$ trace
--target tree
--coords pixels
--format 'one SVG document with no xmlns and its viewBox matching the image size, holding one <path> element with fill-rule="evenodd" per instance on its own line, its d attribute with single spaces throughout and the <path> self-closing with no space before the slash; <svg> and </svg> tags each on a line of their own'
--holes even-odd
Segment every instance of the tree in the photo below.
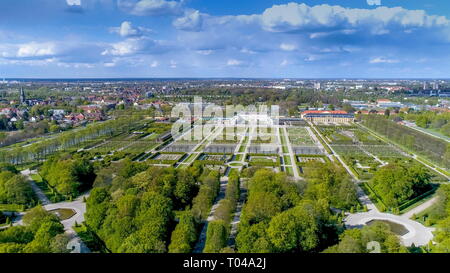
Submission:
<svg viewBox="0 0 450 273">
<path fill-rule="evenodd" d="M 334 253 L 367 253 L 372 250 L 368 248 L 368 243 L 374 241 L 379 243 L 381 248 L 381 253 L 404 253 L 408 250 L 400 244 L 400 239 L 391 231 L 389 226 L 384 223 L 378 222 L 370 226 L 366 225 L 361 229 L 353 229 L 345 230 L 343 234 L 340 237 L 340 242 L 336 245 L 328 248 L 323 252 Z"/>
<path fill-rule="evenodd" d="M 220 253 L 220 250 L 226 246 L 228 237 L 228 232 L 227 225 L 224 221 L 220 220 L 216 220 L 216 221 L 209 222 L 207 231 L 207 235 L 205 245 L 203 252 L 204 253 Z"/>
<path fill-rule="evenodd" d="M 427 169 L 420 166 L 407 166 L 400 164 L 390 164 L 383 167 L 378 170 L 370 182 L 370 184 L 375 191 L 381 198 L 386 206 L 391 207 L 389 208 L 397 207 L 411 198 L 419 195 L 430 189 L 429 181 L 431 177 Z"/>
<path fill-rule="evenodd" d="M 171 242 L 169 246 L 169 253 L 187 253 L 191 252 L 193 244 L 196 242 L 197 238 L 196 226 L 195 219 L 189 210 L 181 215 L 179 222 L 176 227 L 172 234 L 171 238 Z"/>
<path fill-rule="evenodd" d="M 87 210 L 85 216 L 86 222 L 94 231 L 98 231 L 102 225 L 107 213 L 110 206 L 109 202 L 111 199 L 111 197 L 105 188 L 94 188 L 91 192 L 89 197 L 86 203 Z"/>
<path fill-rule="evenodd" d="M 43 223 L 48 222 L 54 222 L 59 223 L 59 219 L 56 215 L 52 214 L 47 211 L 41 206 L 36 206 L 36 207 L 30 210 L 24 215 L 23 219 L 23 223 L 33 232 L 37 232 Z"/>
<path fill-rule="evenodd" d="M 189 203 L 197 192 L 198 188 L 196 184 L 196 182 L 193 176 L 187 171 L 182 170 L 177 172 L 177 181 L 174 192 L 174 195 L 177 202 L 177 207 L 181 208 L 187 205 L 189 205 Z"/>
<path fill-rule="evenodd" d="M 278 252 L 287 252 L 295 250 L 300 251 L 308 251 L 313 249 L 318 246 L 319 238 L 319 228 L 317 220 L 317 212 L 312 204 L 306 202 L 300 204 L 296 207 L 286 211 L 274 217 L 270 222 L 268 230 L 269 237 Z"/>
</svg>

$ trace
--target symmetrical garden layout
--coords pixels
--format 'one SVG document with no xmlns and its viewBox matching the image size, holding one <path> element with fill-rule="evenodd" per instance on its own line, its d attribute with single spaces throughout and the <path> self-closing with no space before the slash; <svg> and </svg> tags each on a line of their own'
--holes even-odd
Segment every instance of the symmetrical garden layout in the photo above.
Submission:
<svg viewBox="0 0 450 273">
<path fill-rule="evenodd" d="M 282 171 L 298 179 L 308 170 L 304 167 L 305 163 L 312 161 L 324 162 L 328 160 L 322 145 L 309 127 L 294 126 L 279 124 L 267 115 L 238 115 L 230 119 L 216 120 L 213 124 L 199 121 L 193 124 L 189 129 L 172 138 L 164 145 L 147 146 L 144 155 L 137 156 L 134 160 L 160 166 L 174 166 L 180 168 L 184 168 L 194 163 L 201 164 L 208 168 L 219 170 L 224 174 L 233 168 L 240 169 L 246 166 L 255 166 L 273 169 L 276 173 Z M 126 150 L 138 144 L 128 144 Z"/>
<path fill-rule="evenodd" d="M 246 167 L 256 167 L 272 169 L 276 172 L 284 172 L 297 180 L 302 180 L 309 175 L 310 162 L 334 162 L 344 167 L 358 186 L 359 201 L 367 211 L 349 214 L 345 221 L 347 226 L 359 226 L 375 219 L 387 220 L 402 225 L 409 230 L 402 238 L 405 243 L 422 244 L 432 238 L 431 230 L 408 218 L 424 207 L 433 195 L 434 191 L 406 202 L 398 207 L 399 211 L 393 214 L 388 214 L 379 209 L 382 199 L 378 200 L 367 182 L 374 176 L 376 170 L 391 163 L 421 163 L 415 156 L 406 152 L 358 124 L 343 126 L 328 126 L 305 123 L 295 126 L 290 123 L 283 123 L 267 115 L 255 114 L 239 114 L 232 118 L 211 121 L 199 120 L 187 123 L 174 133 L 174 123 L 161 123 L 150 120 L 115 120 L 80 129 L 70 134 L 62 133 L 51 138 L 33 143 L 22 143 L 14 146 L 1 148 L 0 161 L 16 164 L 25 169 L 32 168 L 32 164 L 38 164 L 56 152 L 88 153 L 91 161 L 118 161 L 128 158 L 136 162 L 145 162 L 150 165 L 164 167 L 186 168 L 194 164 L 200 164 L 207 168 L 219 171 L 222 177 L 221 182 L 226 185 L 231 169 L 242 170 Z M 432 182 L 448 182 L 448 178 L 429 166 L 424 164 L 434 175 Z M 245 193 L 239 202 L 241 207 L 245 200 Z M 203 247 L 201 239 L 197 247 L 200 251 Z M 235 231 L 239 220 L 239 216 L 233 225 Z M 206 228 L 202 233 L 205 238 Z"/>
</svg>

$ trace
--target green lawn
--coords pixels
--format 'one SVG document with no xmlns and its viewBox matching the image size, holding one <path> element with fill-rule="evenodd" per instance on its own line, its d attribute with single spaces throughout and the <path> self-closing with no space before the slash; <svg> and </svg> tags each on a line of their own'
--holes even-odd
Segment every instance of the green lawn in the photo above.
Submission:
<svg viewBox="0 0 450 273">
<path fill-rule="evenodd" d="M 285 156 L 283 157 L 285 165 L 291 165 L 292 164 L 290 156 Z"/>
<path fill-rule="evenodd" d="M 293 176 L 294 174 L 293 168 L 291 167 L 286 167 L 285 170 L 286 168 L 286 173 L 289 175 Z"/>
</svg>

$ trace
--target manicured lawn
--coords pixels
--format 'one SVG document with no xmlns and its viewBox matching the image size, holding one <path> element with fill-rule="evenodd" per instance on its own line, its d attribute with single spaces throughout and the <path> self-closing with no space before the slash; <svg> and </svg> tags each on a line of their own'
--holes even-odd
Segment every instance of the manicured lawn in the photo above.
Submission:
<svg viewBox="0 0 450 273">
<path fill-rule="evenodd" d="M 313 145 L 314 143 L 309 134 L 309 133 L 306 128 L 302 127 L 297 127 L 299 128 L 290 128 L 288 129 L 289 139 L 293 146 L 294 145 Z"/>
<path fill-rule="evenodd" d="M 286 167 L 286 173 L 289 175 L 293 176 L 294 174 L 293 168 L 291 167 Z"/>
<path fill-rule="evenodd" d="M 292 164 L 290 156 L 285 156 L 283 157 L 285 165 L 291 165 Z"/>
</svg>

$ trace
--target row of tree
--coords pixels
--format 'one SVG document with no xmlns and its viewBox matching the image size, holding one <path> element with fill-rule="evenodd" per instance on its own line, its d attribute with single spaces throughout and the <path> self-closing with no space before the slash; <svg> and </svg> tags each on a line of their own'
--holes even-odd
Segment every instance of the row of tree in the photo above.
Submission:
<svg viewBox="0 0 450 273">
<path fill-rule="evenodd" d="M 380 134 L 385 136 L 410 150 L 428 158 L 441 166 L 450 166 L 450 145 L 445 141 L 404 126 L 398 124 L 390 120 L 385 117 L 373 115 L 363 116 L 363 123 L 368 127 Z"/>
<path fill-rule="evenodd" d="M 219 191 L 219 172 L 205 170 L 202 176 L 199 178 L 200 182 L 200 187 L 197 195 L 193 200 L 192 205 L 192 209 L 184 212 L 180 217 L 175 229 L 172 233 L 171 240 L 169 247 L 169 252 L 174 253 L 187 253 L 191 252 L 198 238 L 198 234 L 204 222 L 208 216 L 214 201 Z M 196 168 L 202 167 L 200 165 L 196 165 L 199 167 L 193 167 Z"/>
<path fill-rule="evenodd" d="M 218 206 L 214 212 L 214 221 L 212 221 L 208 224 L 206 241 L 203 253 L 218 253 L 228 250 L 224 249 L 227 245 L 230 232 L 230 226 L 234 212 L 235 212 L 240 195 L 240 180 L 238 171 L 234 169 L 230 173 L 228 177 L 228 181 L 224 199 L 220 201 Z"/>
<path fill-rule="evenodd" d="M 103 137 L 108 137 L 125 132 L 129 131 L 135 126 L 134 122 L 140 121 L 139 117 L 134 117 L 121 118 L 100 123 L 96 123 L 89 125 L 85 128 L 81 129 L 64 132 L 55 137 L 40 141 L 27 146 L 13 148 L 6 150 L 6 148 L 0 150 L 0 162 L 3 162 L 15 164 L 20 164 L 39 161 L 59 151 L 64 151 L 78 146 L 89 141 L 93 141 Z"/>
</svg>

